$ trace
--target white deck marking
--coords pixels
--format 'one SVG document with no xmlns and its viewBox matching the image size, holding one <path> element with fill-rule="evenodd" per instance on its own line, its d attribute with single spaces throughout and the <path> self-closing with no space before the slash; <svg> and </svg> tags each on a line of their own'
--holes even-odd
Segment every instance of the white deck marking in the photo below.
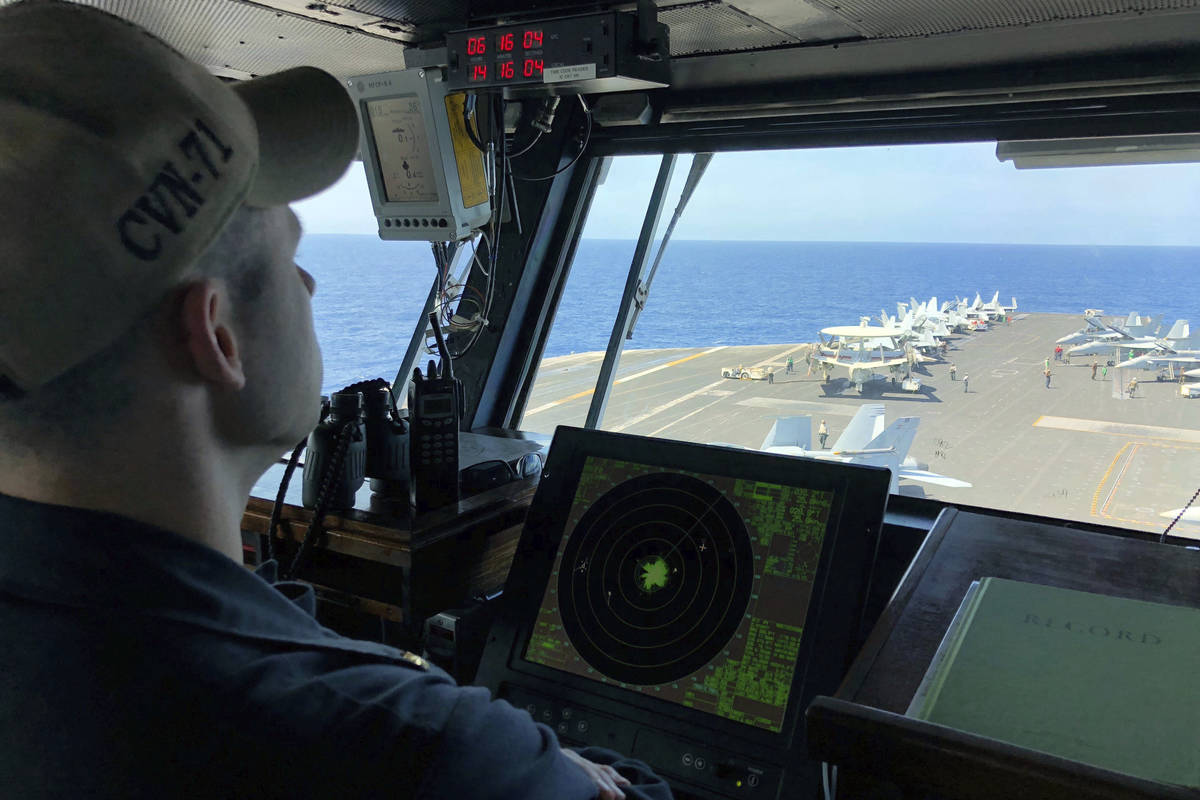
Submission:
<svg viewBox="0 0 1200 800">
<path fill-rule="evenodd" d="M 725 349 L 727 346 L 718 346 L 641 371 L 614 381 L 614 386 L 649 375 L 676 365 Z M 590 396 L 594 393 L 594 387 L 550 402 L 526 411 L 524 417 L 530 416 L 579 398 Z"/>
<path fill-rule="evenodd" d="M 853 416 L 860 406 L 854 405 L 836 404 L 808 401 L 793 400 L 784 398 L 760 397 L 755 397 L 737 401 L 735 405 L 771 409 L 782 415 L 790 415 L 819 414 L 831 416 Z"/>
<path fill-rule="evenodd" d="M 728 379 L 723 378 L 719 380 L 660 405 L 642 414 L 629 418 L 619 425 L 611 428 L 601 426 L 607 430 L 618 432 L 623 431 L 649 418 L 689 400 L 723 386 Z M 752 365 L 752 367 L 761 367 L 783 358 L 792 353 L 809 346 L 805 344 L 799 344 Z"/>
<path fill-rule="evenodd" d="M 694 410 L 676 419 L 657 429 L 646 434 L 648 436 L 656 436 L 671 427 L 686 420 L 691 417 L 721 402 L 725 398 L 719 397 L 717 399 Z M 709 393 L 710 396 L 715 393 Z"/>
<path fill-rule="evenodd" d="M 1041 427 L 1092 433 L 1153 438 L 1194 443 L 1200 443 L 1200 431 L 1182 428 L 1125 423 L 1052 416 L 1041 416 L 1033 423 L 1034 427 Z"/>
</svg>

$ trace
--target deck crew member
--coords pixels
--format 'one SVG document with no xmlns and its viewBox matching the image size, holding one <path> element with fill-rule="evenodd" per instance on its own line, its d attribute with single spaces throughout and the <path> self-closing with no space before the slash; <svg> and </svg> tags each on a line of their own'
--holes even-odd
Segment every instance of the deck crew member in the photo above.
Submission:
<svg viewBox="0 0 1200 800">
<path fill-rule="evenodd" d="M 828 430 L 826 425 L 826 421 L 822 419 L 819 424 L 818 432 L 818 436 L 821 448 L 825 449 L 828 436 Z"/>
<path fill-rule="evenodd" d="M 231 88 L 145 32 L 113 16 L 79 5 L 39 2 L 0 7 L 0 409 L 0 728 L 6 741 L 0 759 L 6 797 L 218 797 L 563 798 L 670 797 L 669 789 L 643 765 L 604 751 L 564 752 L 551 731 L 480 688 L 462 688 L 418 657 L 382 645 L 340 638 L 242 564 L 240 521 L 250 489 L 262 472 L 316 423 L 322 369 L 309 305 L 315 281 L 293 262 L 300 230 L 288 203 L 333 184 L 348 166 L 359 143 L 354 109 L 338 80 L 304 67 Z"/>
</svg>

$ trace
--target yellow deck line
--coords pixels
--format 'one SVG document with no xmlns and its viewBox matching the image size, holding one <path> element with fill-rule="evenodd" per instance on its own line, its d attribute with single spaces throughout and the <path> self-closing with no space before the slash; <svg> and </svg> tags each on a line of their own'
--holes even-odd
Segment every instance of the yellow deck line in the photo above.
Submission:
<svg viewBox="0 0 1200 800">
<path fill-rule="evenodd" d="M 603 426 L 607 430 L 618 432 L 623 431 L 673 407 L 726 384 L 728 379 L 723 378 L 714 382 L 653 408 L 642 414 L 629 418 L 619 425 L 611 427 Z M 754 364 L 751 368 L 763 366 L 779 360 L 790 354 L 809 346 L 801 343 Z"/>
<path fill-rule="evenodd" d="M 1138 526 L 1159 532 L 1165 526 L 1155 521 L 1151 521 L 1128 518 L 1108 512 L 1122 479 L 1141 447 L 1153 447 L 1164 449 L 1197 452 L 1200 448 L 1161 444 L 1153 442 L 1127 442 L 1120 448 L 1097 485 L 1091 504 L 1091 515 L 1114 522 Z M 1131 447 L 1133 448 L 1113 483 L 1102 508 L 1098 508 L 1101 496 L 1114 470 Z M 1176 529 L 1172 530 L 1172 535 L 1200 540 L 1200 532 Z"/>
<path fill-rule="evenodd" d="M 1098 509 L 1100 495 L 1118 461 L 1130 446 L 1131 442 L 1126 442 L 1120 449 L 1115 456 L 1097 486 L 1093 496 L 1091 507 L 1091 512 L 1093 516 L 1100 516 Z M 1042 420 L 1039 418 L 1038 423 Z"/>
<path fill-rule="evenodd" d="M 648 375 L 724 349 L 727 346 L 717 346 L 661 365 L 655 366 L 631 375 L 615 380 L 614 385 L 620 384 L 643 377 Z M 574 400 L 589 396 L 594 394 L 594 388 L 579 392 L 563 398 L 547 403 L 525 412 L 524 418 Z"/>
</svg>

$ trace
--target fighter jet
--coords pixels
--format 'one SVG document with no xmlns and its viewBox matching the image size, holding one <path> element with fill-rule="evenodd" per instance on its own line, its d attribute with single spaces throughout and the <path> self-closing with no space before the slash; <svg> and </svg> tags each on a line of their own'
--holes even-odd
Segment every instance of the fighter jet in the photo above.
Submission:
<svg viewBox="0 0 1200 800">
<path fill-rule="evenodd" d="M 881 310 L 879 321 L 881 326 L 887 328 L 899 328 L 902 332 L 897 342 L 902 345 L 908 344 L 922 352 L 936 352 L 941 343 L 936 337 L 950 335 L 944 324 L 930 321 L 925 315 L 923 306 L 909 307 L 901 301 L 897 306 L 900 313 L 897 317 L 888 316 L 885 310 Z"/>
<path fill-rule="evenodd" d="M 1168 368 L 1173 372 L 1177 370 L 1190 370 L 1200 367 L 1200 337 L 1192 336 L 1187 321 L 1179 320 L 1165 339 L 1156 341 L 1156 346 L 1153 351 L 1125 361 L 1119 365 L 1123 368 L 1152 369 Z"/>
<path fill-rule="evenodd" d="M 1002 305 L 999 301 L 999 294 L 997 289 L 990 301 L 982 306 L 983 310 L 992 318 L 1001 320 L 1008 316 L 1018 308 L 1015 296 L 1011 298 L 1011 305 Z M 976 297 L 976 304 L 979 300 L 978 294 Z"/>
<path fill-rule="evenodd" d="M 891 472 L 891 491 L 897 494 L 899 478 L 953 488 L 971 488 L 969 483 L 920 468 L 915 460 L 907 456 L 920 421 L 918 417 L 903 417 L 886 426 L 884 406 L 880 404 L 864 404 L 858 409 L 848 425 L 829 450 L 812 448 L 812 418 L 808 416 L 789 416 L 776 419 L 761 446 L 762 451 L 780 454 L 887 467 Z"/>
<path fill-rule="evenodd" d="M 1101 318 L 1102 311 L 1094 309 L 1086 309 L 1084 313 L 1087 325 L 1074 333 L 1062 337 L 1055 341 L 1059 345 L 1077 345 L 1098 340 L 1113 341 L 1128 337 L 1138 338 L 1157 335 L 1161 332 L 1162 316 L 1144 319 L 1134 312 L 1130 312 L 1123 325 L 1110 325 Z"/>
<path fill-rule="evenodd" d="M 968 328 L 966 319 L 960 311 L 958 302 L 947 301 L 940 306 L 935 295 L 923 304 L 925 318 L 945 328 L 945 333 L 934 330 L 934 336 L 947 336 L 954 332 L 961 331 L 965 332 Z M 919 308 L 922 306 L 914 298 L 910 298 L 913 308 Z"/>
<path fill-rule="evenodd" d="M 1117 357 L 1122 351 L 1135 350 L 1147 351 L 1143 354 L 1168 354 L 1179 348 L 1200 347 L 1200 340 L 1192 340 L 1187 320 L 1177 320 L 1165 337 L 1160 339 L 1152 335 L 1135 336 L 1126 331 L 1114 326 L 1108 326 L 1119 335 L 1110 339 L 1099 339 L 1069 348 L 1067 352 L 1069 357 L 1088 356 Z"/>
</svg>

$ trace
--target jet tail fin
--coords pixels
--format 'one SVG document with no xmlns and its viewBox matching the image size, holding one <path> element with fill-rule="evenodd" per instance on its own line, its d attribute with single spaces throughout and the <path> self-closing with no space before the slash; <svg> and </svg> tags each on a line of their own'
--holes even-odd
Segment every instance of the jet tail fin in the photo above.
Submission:
<svg viewBox="0 0 1200 800">
<path fill-rule="evenodd" d="M 885 428 L 882 432 L 869 442 L 864 449 L 891 449 L 899 460 L 903 461 L 915 437 L 920 420 L 916 417 L 903 417 L 896 420 Z"/>
<path fill-rule="evenodd" d="M 1185 340 L 1190 338 L 1189 323 L 1185 320 L 1179 319 L 1174 324 L 1170 330 L 1164 338 L 1171 340 Z"/>
<path fill-rule="evenodd" d="M 831 447 L 834 451 L 845 450 L 857 450 L 864 449 L 868 443 L 882 432 L 884 425 L 884 404 L 863 404 L 857 411 L 845 429 Z"/>
</svg>

